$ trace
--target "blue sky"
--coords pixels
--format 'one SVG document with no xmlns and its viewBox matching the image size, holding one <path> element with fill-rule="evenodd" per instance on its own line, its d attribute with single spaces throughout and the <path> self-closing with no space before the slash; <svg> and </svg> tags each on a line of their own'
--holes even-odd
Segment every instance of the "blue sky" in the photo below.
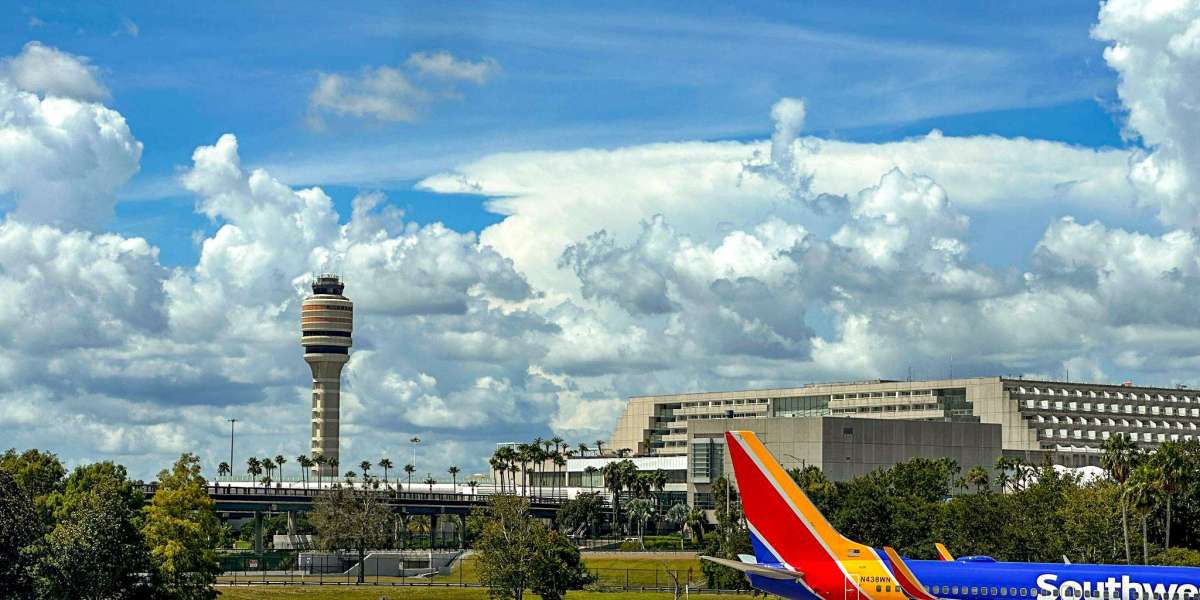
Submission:
<svg viewBox="0 0 1200 600">
<path fill-rule="evenodd" d="M 140 172 L 122 189 L 113 229 L 156 242 L 168 264 L 189 264 L 198 254 L 190 233 L 208 226 L 192 209 L 195 200 L 173 181 L 195 147 L 234 131 L 250 164 L 292 165 L 283 178 L 291 184 L 323 184 L 345 206 L 359 189 L 381 189 L 416 222 L 441 221 L 456 229 L 478 230 L 497 221 L 475 197 L 439 197 L 410 189 L 420 178 L 496 151 L 605 147 L 678 140 L 762 139 L 770 133 L 762 116 L 780 96 L 805 96 L 811 109 L 806 131 L 825 137 L 867 141 L 895 140 L 940 128 L 949 135 L 993 134 L 1055 140 L 1092 147 L 1123 145 L 1114 98 L 1115 74 L 1098 58 L 1103 45 L 1088 35 L 1096 13 L 1092 3 L 1007 3 L 982 6 L 933 3 L 848 7 L 839 2 L 739 4 L 736 10 L 723 3 L 608 3 L 584 9 L 546 3 L 382 4 L 331 7 L 328 3 L 214 3 L 190 12 L 156 3 L 22 5 L 19 18 L 0 24 L 4 52 L 14 54 L 33 39 L 92 59 L 112 93 L 110 105 L 123 114 L 145 146 Z M 320 72 L 353 73 L 366 66 L 399 65 L 413 52 L 444 49 L 465 60 L 494 59 L 502 68 L 493 81 L 431 106 L 414 123 L 344 122 L 335 130 L 315 131 L 306 125 L 307 98 Z"/>
<path fill-rule="evenodd" d="M 188 10 L 156 3 L 15 3 L 0 29 L 0 276 L 12 299 L 0 308 L 0 435 L 23 447 L 52 447 L 73 463 L 111 457 L 147 476 L 185 449 L 213 463 L 225 453 L 226 416 L 244 420 L 246 452 L 293 455 L 307 447 L 309 380 L 296 337 L 299 303 L 311 272 L 338 270 L 356 307 L 355 347 L 345 374 L 343 417 L 346 456 L 404 452 L 396 442 L 418 434 L 438 459 L 476 469 L 497 441 L 561 435 L 575 442 L 606 438 L 630 395 L 794 385 L 817 381 L 945 375 L 998 375 L 1200 385 L 1200 149 L 1200 8 L 1187 3 L 1151 10 L 1139 0 L 1092 3 L 619 3 L 210 3 Z"/>
</svg>

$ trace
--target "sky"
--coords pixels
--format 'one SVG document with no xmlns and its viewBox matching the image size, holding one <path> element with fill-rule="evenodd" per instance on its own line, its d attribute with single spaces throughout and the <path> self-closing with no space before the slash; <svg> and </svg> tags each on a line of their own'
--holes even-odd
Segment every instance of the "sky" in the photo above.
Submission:
<svg viewBox="0 0 1200 600">
<path fill-rule="evenodd" d="M 115 459 L 147 479 L 182 452 L 196 452 L 210 470 L 228 455 L 228 418 L 239 418 L 238 457 L 306 453 L 309 392 L 295 325 L 311 272 L 341 272 L 357 308 L 355 346 L 344 375 L 343 462 L 411 459 L 408 438 L 423 438 L 417 469 L 440 477 L 451 464 L 481 473 L 496 442 L 558 436 L 575 443 L 606 439 L 629 395 L 778 386 L 847 379 L 1003 375 L 1200 386 L 1200 321 L 1192 299 L 1200 292 L 1200 97 L 1200 8 L 1172 0 L 1111 0 L 1105 3 L 903 3 L 885 8 L 834 3 L 613 3 L 584 7 L 545 3 L 210 3 L 191 12 L 154 3 L 17 3 L 0 25 L 0 274 L 11 293 L 0 313 L 0 432 L 8 445 L 53 450 L 70 464 Z"/>
</svg>

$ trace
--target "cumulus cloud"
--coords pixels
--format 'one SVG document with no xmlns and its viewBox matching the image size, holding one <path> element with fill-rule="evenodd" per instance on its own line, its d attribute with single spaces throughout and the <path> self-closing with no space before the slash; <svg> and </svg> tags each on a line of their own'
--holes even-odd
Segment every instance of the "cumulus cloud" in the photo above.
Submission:
<svg viewBox="0 0 1200 600">
<path fill-rule="evenodd" d="M 1147 146 L 1147 152 L 1136 157 L 1131 166 L 1130 177 L 1142 194 L 1143 203 L 1157 209 L 1160 220 L 1169 225 L 1195 227 L 1200 224 L 1200 77 L 1200 6 L 1189 2 L 1153 2 L 1145 0 L 1111 0 L 1103 2 L 1093 36 L 1110 44 L 1104 51 L 1104 59 L 1119 75 L 1118 93 L 1128 117 L 1127 128 Z"/>
<path fill-rule="evenodd" d="M 491 58 L 476 62 L 458 59 L 448 52 L 441 51 L 434 53 L 413 53 L 401 68 L 387 66 L 365 67 L 357 76 L 319 72 L 317 84 L 309 97 L 308 123 L 315 128 L 326 127 L 325 115 L 411 123 L 417 121 L 431 104 L 440 100 L 462 97 L 454 83 L 465 82 L 483 85 L 498 69 L 498 64 Z M 410 76 L 414 73 L 442 81 L 442 85 L 429 86 L 415 84 Z"/>
<path fill-rule="evenodd" d="M 96 228 L 110 220 L 115 200 L 112 194 L 137 171 L 142 149 L 120 113 L 86 99 L 99 93 L 90 68 L 79 59 L 32 41 L 19 56 L 5 61 L 5 68 L 0 70 L 0 196 L 10 195 L 15 216 L 26 222 L 50 224 L 62 227 Z"/>
<path fill-rule="evenodd" d="M 109 96 L 109 91 L 98 81 L 98 71 L 87 59 L 64 52 L 35 41 L 26 44 L 17 56 L 3 59 L 0 63 L 0 75 L 19 89 L 47 96 L 56 96 L 85 101 L 103 100 Z"/>
</svg>

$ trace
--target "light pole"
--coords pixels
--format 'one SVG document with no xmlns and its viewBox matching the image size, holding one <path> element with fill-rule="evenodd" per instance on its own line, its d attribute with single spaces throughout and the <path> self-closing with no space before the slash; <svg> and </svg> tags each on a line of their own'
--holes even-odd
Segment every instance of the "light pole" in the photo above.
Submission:
<svg viewBox="0 0 1200 600">
<path fill-rule="evenodd" d="M 235 425 L 238 420 L 234 418 L 226 419 L 231 425 L 230 452 L 230 473 L 232 476 L 232 473 L 235 468 L 236 463 L 234 461 L 234 429 Z"/>
<path fill-rule="evenodd" d="M 412 459 L 411 463 L 415 468 L 416 464 L 416 457 L 417 445 L 421 443 L 421 439 L 415 436 L 410 439 L 410 443 L 412 450 Z"/>
</svg>

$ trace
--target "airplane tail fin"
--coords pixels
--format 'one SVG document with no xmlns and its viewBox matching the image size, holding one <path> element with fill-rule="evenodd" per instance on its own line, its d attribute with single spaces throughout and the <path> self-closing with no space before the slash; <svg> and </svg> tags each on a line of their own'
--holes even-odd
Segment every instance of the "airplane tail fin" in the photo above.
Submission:
<svg viewBox="0 0 1200 600">
<path fill-rule="evenodd" d="M 953 561 L 955 560 L 954 556 L 950 553 L 944 545 L 940 543 L 934 543 L 940 560 L 945 561 Z"/>
<path fill-rule="evenodd" d="M 870 548 L 849 540 L 838 533 L 773 457 L 754 433 L 747 431 L 729 431 L 725 436 L 745 516 L 750 528 L 757 559 L 761 563 L 781 563 L 815 576 L 820 573 L 841 574 L 838 561 L 866 558 L 874 553 Z"/>
</svg>

